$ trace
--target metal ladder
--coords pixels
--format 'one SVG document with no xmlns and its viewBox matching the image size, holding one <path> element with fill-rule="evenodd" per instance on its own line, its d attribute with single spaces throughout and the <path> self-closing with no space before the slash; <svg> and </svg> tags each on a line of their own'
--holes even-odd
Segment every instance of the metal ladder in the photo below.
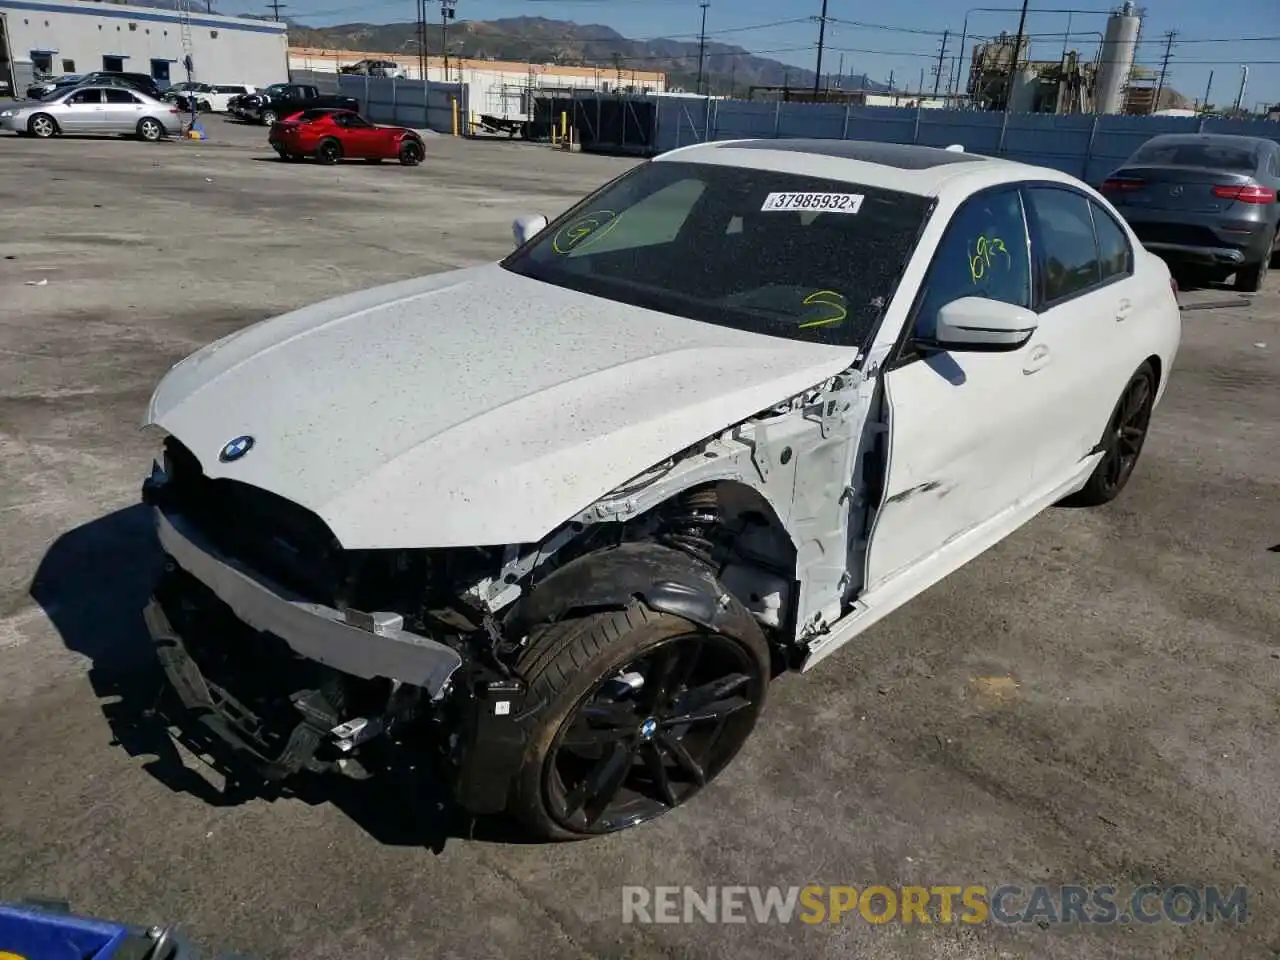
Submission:
<svg viewBox="0 0 1280 960">
<path fill-rule="evenodd" d="M 182 64 L 186 73 L 187 82 L 193 81 L 195 77 L 192 34 L 190 0 L 178 0 L 177 8 L 179 15 L 180 38 L 183 55 Z M 194 127 L 197 121 L 197 104 L 195 96 L 188 89 L 187 98 L 190 108 L 190 116 L 188 130 Z"/>
</svg>

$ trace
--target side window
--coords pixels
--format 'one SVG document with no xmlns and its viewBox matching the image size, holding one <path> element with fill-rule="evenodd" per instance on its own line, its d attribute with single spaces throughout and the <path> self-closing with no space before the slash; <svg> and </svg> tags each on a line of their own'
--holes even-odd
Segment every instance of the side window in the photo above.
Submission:
<svg viewBox="0 0 1280 960">
<path fill-rule="evenodd" d="M 1102 275 L 1088 197 L 1072 190 L 1042 187 L 1028 189 L 1029 214 L 1033 224 L 1032 250 L 1041 274 L 1042 296 L 1045 303 L 1051 304 L 1085 291 L 1101 283 Z"/>
<path fill-rule="evenodd" d="M 1027 307 L 1031 306 L 1031 272 L 1024 215 L 1020 195 L 1016 189 L 1004 189 L 971 197 L 953 216 L 933 257 L 915 320 L 915 337 L 927 339 L 934 335 L 938 311 L 947 304 L 961 298 L 975 296 Z"/>
<path fill-rule="evenodd" d="M 101 103 L 101 91 L 94 89 L 78 91 L 70 96 L 67 101 L 70 104 L 80 105 L 81 104 L 97 104 Z"/>
<path fill-rule="evenodd" d="M 126 89 L 109 89 L 104 92 L 106 102 L 110 104 L 127 104 L 132 105 L 142 102 Z"/>
<path fill-rule="evenodd" d="M 1091 208 L 1101 264 L 1102 278 L 1104 282 L 1116 278 L 1129 275 L 1133 272 L 1133 251 L 1127 236 L 1111 214 L 1096 203 L 1091 203 Z"/>
<path fill-rule="evenodd" d="M 557 235 L 557 244 L 567 247 L 564 251 L 571 259 L 583 255 L 634 249 L 668 243 L 675 240 L 704 188 L 700 180 L 690 179 L 671 183 L 627 209 L 624 217 L 618 217 L 610 210 L 593 211 L 562 229 L 563 236 Z M 588 234 L 595 234 L 588 244 Z"/>
</svg>

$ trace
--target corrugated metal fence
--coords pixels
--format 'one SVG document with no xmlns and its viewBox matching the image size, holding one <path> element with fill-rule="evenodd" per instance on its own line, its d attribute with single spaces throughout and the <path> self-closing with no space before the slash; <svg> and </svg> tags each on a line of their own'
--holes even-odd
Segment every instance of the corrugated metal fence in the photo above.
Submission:
<svg viewBox="0 0 1280 960">
<path fill-rule="evenodd" d="M 797 103 L 654 98 L 657 108 L 653 134 L 645 152 L 658 153 L 696 142 L 760 137 L 856 139 L 936 146 L 961 144 L 969 151 L 1052 167 L 1096 184 L 1150 137 L 1163 133 L 1214 132 L 1280 139 L 1280 123 L 1261 121 L 1200 120 L 1195 118 L 1076 115 L 1006 114 L 993 112 Z"/>
<path fill-rule="evenodd" d="M 354 97 L 359 101 L 362 114 L 374 122 L 449 133 L 453 131 L 455 108 L 461 136 L 469 133 L 468 84 L 431 82 L 425 84 L 420 80 L 397 79 L 294 69 L 291 73 L 292 82 L 315 85 L 322 93 Z"/>
</svg>

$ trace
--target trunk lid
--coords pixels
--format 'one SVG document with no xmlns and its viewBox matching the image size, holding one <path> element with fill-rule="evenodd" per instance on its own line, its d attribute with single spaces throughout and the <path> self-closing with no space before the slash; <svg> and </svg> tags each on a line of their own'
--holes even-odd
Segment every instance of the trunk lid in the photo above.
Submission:
<svg viewBox="0 0 1280 960">
<path fill-rule="evenodd" d="M 1209 168 L 1154 164 L 1124 166 L 1110 175 L 1103 186 L 1103 192 L 1116 206 L 1176 212 L 1230 214 L 1235 206 L 1245 207 L 1249 205 L 1215 193 L 1214 187 L 1242 187 L 1258 184 L 1248 173 Z"/>
</svg>

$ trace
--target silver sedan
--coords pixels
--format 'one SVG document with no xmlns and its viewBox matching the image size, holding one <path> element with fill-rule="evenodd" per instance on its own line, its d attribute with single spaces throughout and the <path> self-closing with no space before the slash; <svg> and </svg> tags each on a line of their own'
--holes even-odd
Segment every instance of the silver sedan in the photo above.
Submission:
<svg viewBox="0 0 1280 960">
<path fill-rule="evenodd" d="M 87 85 L 60 91 L 42 100 L 13 102 L 0 108 L 0 129 L 46 138 L 59 134 L 131 134 L 147 141 L 156 141 L 167 135 L 181 133 L 182 113 L 173 104 L 160 101 L 128 87 Z"/>
</svg>

